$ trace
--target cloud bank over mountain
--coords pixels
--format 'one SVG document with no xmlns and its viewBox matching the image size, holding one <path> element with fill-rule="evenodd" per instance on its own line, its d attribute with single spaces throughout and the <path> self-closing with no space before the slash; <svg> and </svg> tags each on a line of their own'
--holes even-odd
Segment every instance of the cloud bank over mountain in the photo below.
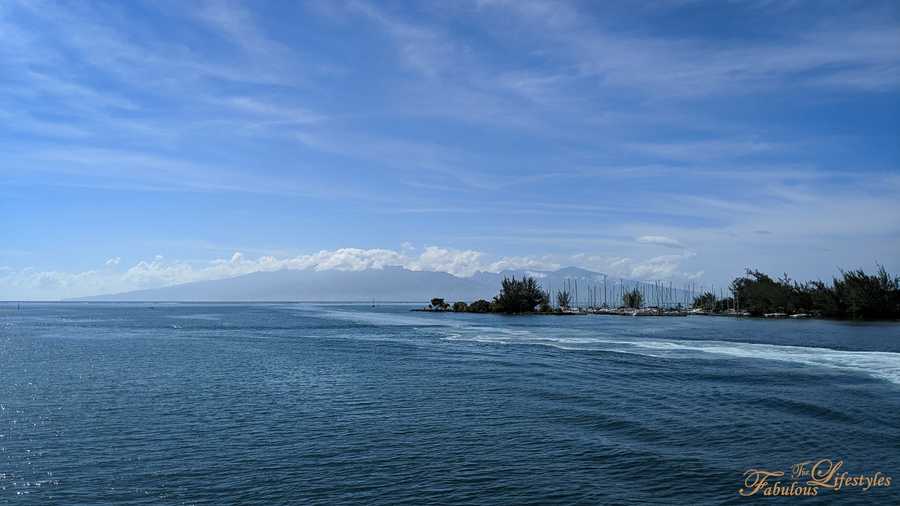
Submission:
<svg viewBox="0 0 900 506">
<path fill-rule="evenodd" d="M 506 270 L 496 273 L 479 271 L 468 277 L 460 277 L 444 272 L 410 270 L 399 266 L 386 266 L 381 268 L 351 269 L 285 269 L 273 271 L 260 271 L 223 279 L 193 282 L 164 287 L 79 298 L 75 300 L 124 302 L 131 301 L 306 301 L 351 301 L 371 303 L 398 302 L 413 302 L 424 303 L 434 297 L 440 297 L 450 301 L 490 300 L 500 290 L 502 278 L 530 276 L 536 278 L 544 290 L 553 293 L 564 288 L 570 290 L 573 304 L 580 305 L 608 303 L 615 306 L 620 302 L 622 290 L 634 288 L 640 281 L 611 277 L 606 274 L 574 267 L 568 267 L 554 270 Z M 686 302 L 686 292 L 677 290 L 678 285 L 673 285 L 675 297 Z"/>
<path fill-rule="evenodd" d="M 231 257 L 204 262 L 169 260 L 161 256 L 139 261 L 127 268 L 120 270 L 121 258 L 113 257 L 98 269 L 75 272 L 0 269 L 0 288 L 9 293 L 0 292 L 0 298 L 13 299 L 7 294 L 24 293 L 24 299 L 50 299 L 79 297 L 157 288 L 192 282 L 220 280 L 253 273 L 285 270 L 321 272 L 325 271 L 354 272 L 400 267 L 410 271 L 446 273 L 459 277 L 470 277 L 480 272 L 495 273 L 507 270 L 555 270 L 566 264 L 597 270 L 618 277 L 641 279 L 692 279 L 702 273 L 681 272 L 680 265 L 689 255 L 662 255 L 640 260 L 622 257 L 605 257 L 585 254 L 533 257 L 502 257 L 493 259 L 483 252 L 427 246 L 419 250 L 405 243 L 399 250 L 344 248 L 282 258 L 268 255 L 250 258 L 237 251 Z"/>
</svg>

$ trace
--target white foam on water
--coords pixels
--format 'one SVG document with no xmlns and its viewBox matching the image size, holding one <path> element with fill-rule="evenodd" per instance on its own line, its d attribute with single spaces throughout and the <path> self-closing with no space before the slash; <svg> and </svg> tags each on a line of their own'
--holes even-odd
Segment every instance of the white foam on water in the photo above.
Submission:
<svg viewBox="0 0 900 506">
<path fill-rule="evenodd" d="M 366 324 L 392 326 L 429 327 L 458 327 L 465 323 L 458 320 L 407 315 L 403 315 L 395 313 L 363 312 L 365 311 L 335 309 L 324 306 L 309 305 L 293 307 L 294 310 L 314 313 L 315 316 L 321 316 L 329 318 Z"/>
<path fill-rule="evenodd" d="M 498 329 L 486 327 L 469 327 L 457 330 L 445 339 L 474 341 L 483 343 L 544 345 L 572 351 L 602 351 L 633 354 L 670 359 L 685 359 L 708 358 L 715 355 L 740 358 L 780 361 L 818 367 L 825 367 L 863 373 L 900 385 L 900 352 L 844 351 L 827 348 L 721 341 L 696 341 L 637 337 L 627 338 L 600 335 L 550 336 L 525 330 Z M 556 331 L 556 329 L 539 329 L 545 331 Z"/>
<path fill-rule="evenodd" d="M 826 348 L 718 341 L 685 341 L 649 340 L 634 342 L 635 346 L 646 349 L 668 351 L 665 356 L 676 356 L 681 353 L 693 354 L 694 352 L 723 355 L 734 357 L 770 360 L 862 372 L 900 385 L 900 353 L 867 351 L 845 351 Z"/>
<path fill-rule="evenodd" d="M 203 314 L 179 315 L 172 315 L 166 316 L 166 318 L 184 320 L 196 320 L 213 321 L 217 321 L 221 320 L 221 316 L 216 314 L 201 313 Z"/>
<path fill-rule="evenodd" d="M 443 333 L 445 340 L 511 345 L 543 345 L 571 351 L 603 351 L 673 359 L 711 358 L 718 356 L 777 361 L 862 373 L 900 385 L 900 352 L 846 351 L 825 348 L 740 342 L 663 339 L 655 337 L 623 337 L 607 333 L 600 329 L 567 329 L 559 327 L 536 327 L 529 329 L 484 325 L 474 325 L 469 321 L 457 319 L 342 310 L 313 306 L 302 310 L 318 312 L 328 317 L 377 325 L 395 325 L 415 327 L 432 327 Z"/>
</svg>

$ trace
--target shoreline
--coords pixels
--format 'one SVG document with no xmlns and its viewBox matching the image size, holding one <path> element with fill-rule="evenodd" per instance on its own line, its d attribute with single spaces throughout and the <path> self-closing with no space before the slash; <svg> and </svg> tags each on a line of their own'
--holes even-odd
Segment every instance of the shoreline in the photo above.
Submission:
<svg viewBox="0 0 900 506">
<path fill-rule="evenodd" d="M 543 312 L 510 313 L 487 311 L 489 312 L 461 311 L 456 311 L 449 309 L 412 308 L 411 312 L 465 314 L 487 314 L 513 316 L 584 316 L 601 315 L 635 317 L 685 317 L 694 316 L 760 320 L 805 320 L 830 321 L 856 323 L 900 323 L 899 319 L 842 319 L 817 316 L 804 313 L 791 315 L 783 313 L 772 313 L 764 315 L 752 315 L 748 313 L 728 313 L 697 311 L 664 310 L 643 308 L 638 310 L 621 308 L 615 309 L 577 310 Z"/>
</svg>

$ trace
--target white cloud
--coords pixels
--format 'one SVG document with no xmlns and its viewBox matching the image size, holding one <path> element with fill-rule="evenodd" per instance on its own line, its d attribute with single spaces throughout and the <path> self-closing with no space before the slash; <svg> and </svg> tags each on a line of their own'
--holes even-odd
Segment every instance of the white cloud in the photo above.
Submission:
<svg viewBox="0 0 900 506">
<path fill-rule="evenodd" d="M 559 263 L 553 261 L 547 257 L 537 258 L 519 256 L 515 257 L 504 257 L 497 261 L 491 263 L 483 270 L 491 272 L 497 272 L 508 269 L 513 270 L 531 269 L 532 270 L 554 270 L 562 267 Z"/>
<path fill-rule="evenodd" d="M 203 263 L 167 260 L 161 255 L 155 255 L 152 260 L 142 260 L 123 271 L 114 269 L 121 261 L 120 257 L 113 257 L 105 262 L 106 269 L 80 272 L 40 271 L 30 268 L 18 270 L 7 268 L 0 271 L 0 298 L 55 299 L 159 287 L 189 282 L 221 279 L 261 271 L 272 271 L 282 269 L 349 270 L 381 269 L 390 266 L 400 266 L 413 270 L 439 271 L 467 277 L 484 267 L 481 261 L 482 253 L 470 250 L 459 250 L 428 246 L 418 253 L 411 245 L 405 243 L 401 251 L 385 249 L 342 248 L 334 250 L 323 250 L 316 253 L 285 258 L 262 256 L 255 259 L 247 258 L 240 252 L 235 252 L 229 259 L 218 259 Z"/>
<path fill-rule="evenodd" d="M 756 141 L 736 141 L 716 139 L 692 142 L 654 143 L 638 143 L 625 145 L 627 149 L 655 157 L 678 161 L 697 162 L 705 162 L 713 160 L 741 158 L 768 153 L 781 147 L 771 143 Z"/>
<path fill-rule="evenodd" d="M 644 244 L 653 244 L 667 247 L 683 249 L 685 247 L 678 240 L 669 237 L 656 235 L 647 235 L 636 238 L 636 241 Z"/>
<path fill-rule="evenodd" d="M 380 26 L 390 35 L 396 45 L 400 55 L 407 65 L 428 77 L 436 77 L 448 68 L 453 57 L 458 51 L 452 41 L 437 30 L 418 25 L 405 22 L 401 19 L 395 18 L 373 5 L 365 2 L 358 1 L 349 4 L 350 10 L 366 17 Z"/>
<path fill-rule="evenodd" d="M 620 278 L 649 281 L 654 280 L 681 280 L 696 279 L 703 275 L 702 271 L 694 272 L 684 271 L 683 263 L 695 257 L 696 253 L 689 251 L 685 251 L 679 254 L 662 255 L 644 259 L 619 256 L 580 256 L 580 258 L 573 258 L 572 264 L 584 267 L 588 269 L 604 273 L 613 278 Z"/>
<path fill-rule="evenodd" d="M 461 276 L 470 276 L 482 268 L 480 261 L 482 253 L 471 250 L 451 250 L 433 246 L 428 246 L 416 260 L 407 265 L 414 270 L 441 271 Z"/>
<path fill-rule="evenodd" d="M 631 265 L 630 277 L 637 279 L 668 279 L 682 273 L 678 271 L 682 261 L 694 255 L 691 253 L 681 255 L 661 255 L 642 262 L 637 262 Z"/>
<path fill-rule="evenodd" d="M 242 112 L 258 117 L 268 119 L 269 122 L 281 125 L 293 123 L 304 124 L 316 123 L 326 119 L 322 116 L 311 112 L 303 108 L 287 105 L 266 102 L 254 97 L 239 96 L 231 98 L 223 101 L 224 104 Z"/>
<path fill-rule="evenodd" d="M 524 256 L 504 257 L 491 261 L 484 252 L 429 246 L 418 250 L 406 242 L 399 250 L 383 249 L 342 248 L 284 258 L 267 255 L 252 259 L 237 251 L 230 257 L 199 263 L 167 259 L 157 254 L 150 260 L 142 260 L 123 271 L 116 268 L 122 260 L 115 256 L 105 262 L 105 269 L 78 272 L 40 271 L 30 268 L 18 270 L 8 268 L 0 269 L 0 299 L 56 299 L 152 288 L 190 282 L 222 279 L 255 272 L 285 269 L 303 269 L 356 271 L 399 266 L 412 270 L 443 272 L 465 277 L 480 271 L 497 272 L 508 269 L 529 271 L 554 270 L 566 265 L 574 265 L 608 273 L 615 277 L 643 279 L 668 279 L 695 276 L 680 270 L 681 262 L 693 256 L 690 252 L 655 257 L 643 261 L 625 257 L 590 256 L 585 254 L 535 257 Z"/>
<path fill-rule="evenodd" d="M 815 24 L 810 30 L 787 34 L 776 42 L 772 40 L 735 47 L 724 44 L 712 45 L 686 39 L 655 36 L 625 35 L 588 21 L 592 18 L 573 5 L 539 0 L 525 2 L 483 2 L 501 15 L 508 32 L 515 33 L 515 20 L 535 34 L 535 40 L 552 42 L 558 57 L 570 58 L 582 76 L 597 76 L 604 84 L 642 90 L 658 99 L 665 95 L 685 97 L 716 93 L 742 94 L 751 91 L 798 85 L 824 86 L 865 91 L 894 89 L 900 81 L 896 69 L 900 56 L 894 49 L 899 30 L 889 22 L 873 26 L 866 17 L 846 17 L 838 24 Z"/>
</svg>

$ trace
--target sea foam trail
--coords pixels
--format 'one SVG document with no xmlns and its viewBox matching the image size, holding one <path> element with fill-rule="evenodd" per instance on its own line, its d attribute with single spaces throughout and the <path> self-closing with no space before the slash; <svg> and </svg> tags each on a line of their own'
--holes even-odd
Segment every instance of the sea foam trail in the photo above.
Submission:
<svg viewBox="0 0 900 506">
<path fill-rule="evenodd" d="M 584 334 L 565 337 L 566 331 L 558 330 L 564 337 L 549 334 L 556 334 L 557 329 L 539 329 L 543 332 L 494 328 L 479 326 L 453 329 L 446 338 L 452 340 L 466 340 L 502 344 L 546 345 L 573 351 L 602 351 L 635 354 L 660 358 L 677 359 L 709 358 L 713 355 L 751 359 L 770 360 L 863 373 L 900 385 L 900 352 L 846 351 L 827 348 L 740 342 L 683 340 L 636 337 L 625 338 L 605 335 L 599 330 L 596 335 Z"/>
<path fill-rule="evenodd" d="M 695 352 L 745 358 L 771 360 L 796 363 L 812 366 L 825 367 L 865 373 L 900 385 L 900 353 L 860 351 L 845 351 L 826 348 L 717 341 L 683 341 L 653 340 L 633 343 L 637 347 L 653 351 L 660 352 L 662 356 L 676 358 L 680 355 L 694 355 Z"/>
<path fill-rule="evenodd" d="M 611 329 L 595 328 L 568 329 L 560 327 L 513 328 L 501 326 L 473 324 L 462 320 L 348 310 L 333 309 L 321 306 L 311 306 L 301 309 L 321 314 L 326 317 L 380 326 L 432 327 L 442 333 L 447 340 L 505 344 L 545 345 L 572 351 L 602 351 L 633 354 L 671 359 L 692 359 L 719 356 L 786 362 L 816 367 L 823 367 L 865 374 L 900 385 L 900 352 L 846 351 L 826 348 L 712 340 L 708 341 L 669 339 L 653 337 L 623 337 L 610 333 Z M 643 331 L 653 331 L 651 327 Z"/>
<path fill-rule="evenodd" d="M 440 319 L 408 315 L 400 315 L 393 313 L 361 312 L 352 310 L 332 309 L 322 306 L 299 307 L 298 310 L 310 312 L 311 315 L 352 322 L 380 326 L 438 327 L 460 327 L 464 322 L 447 319 Z"/>
</svg>

